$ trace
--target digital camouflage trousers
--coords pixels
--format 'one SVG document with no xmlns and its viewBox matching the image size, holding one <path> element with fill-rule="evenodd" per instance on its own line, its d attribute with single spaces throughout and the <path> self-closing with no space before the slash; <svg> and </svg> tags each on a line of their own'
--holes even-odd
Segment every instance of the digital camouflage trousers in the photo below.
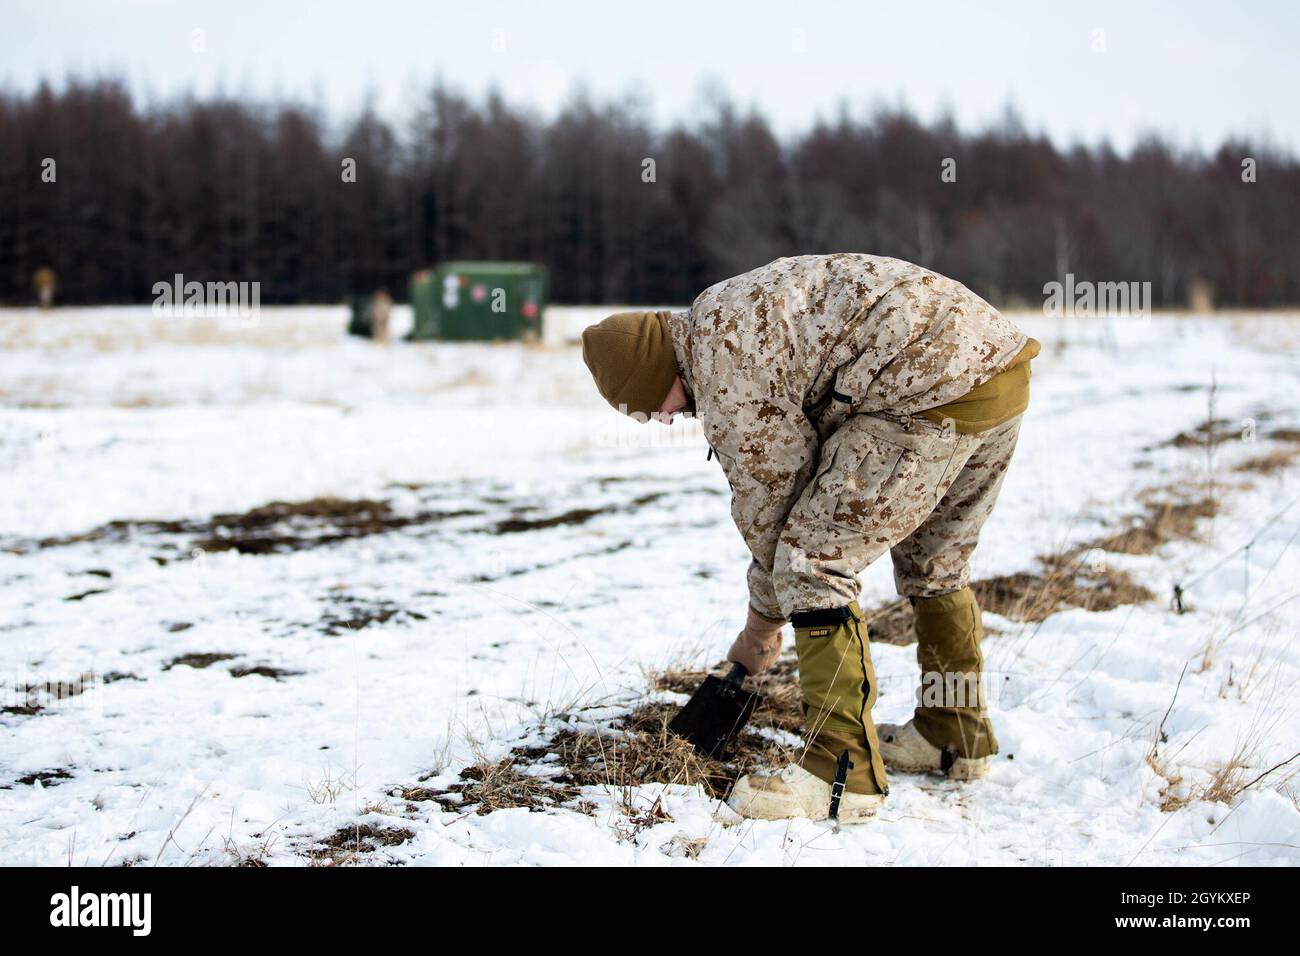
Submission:
<svg viewBox="0 0 1300 956">
<path fill-rule="evenodd" d="M 848 790 L 879 793 L 887 789 L 870 712 L 876 691 L 865 627 L 857 604 L 859 571 L 888 551 L 892 558 L 897 589 L 914 604 L 922 687 L 914 720 L 918 730 L 932 745 L 964 757 L 984 757 L 998 750 L 983 698 L 980 610 L 969 587 L 970 561 L 982 527 L 992 510 L 1016 445 L 1021 420 L 1018 416 L 983 433 L 967 434 L 922 419 L 853 414 L 839 424 L 822 445 L 817 471 L 789 515 L 775 557 L 773 581 L 782 608 L 794 623 L 806 717 L 805 767 L 828 780 L 849 765 Z"/>
</svg>

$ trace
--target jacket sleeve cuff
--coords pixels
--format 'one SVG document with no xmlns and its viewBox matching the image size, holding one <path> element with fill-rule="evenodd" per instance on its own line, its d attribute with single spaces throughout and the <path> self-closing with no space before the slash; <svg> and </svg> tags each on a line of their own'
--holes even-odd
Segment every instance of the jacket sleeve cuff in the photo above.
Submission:
<svg viewBox="0 0 1300 956">
<path fill-rule="evenodd" d="M 765 618 L 773 622 L 786 622 L 786 617 L 779 605 L 771 579 L 771 574 L 754 560 L 750 565 L 747 575 L 747 580 L 750 596 L 750 605 L 753 610 Z"/>
</svg>

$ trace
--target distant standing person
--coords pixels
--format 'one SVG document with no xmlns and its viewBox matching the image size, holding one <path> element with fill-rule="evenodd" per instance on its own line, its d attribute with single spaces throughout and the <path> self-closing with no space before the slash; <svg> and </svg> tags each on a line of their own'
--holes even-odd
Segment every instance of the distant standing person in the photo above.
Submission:
<svg viewBox="0 0 1300 956">
<path fill-rule="evenodd" d="M 371 297 L 368 309 L 368 320 L 372 339 L 387 345 L 390 340 L 390 319 L 393 302 L 391 295 L 385 290 L 381 289 L 375 292 Z"/>
<path fill-rule="evenodd" d="M 33 288 L 36 294 L 40 308 L 49 309 L 52 305 L 53 300 L 57 285 L 57 280 L 54 272 L 49 266 L 42 266 L 35 271 L 32 281 Z"/>
<path fill-rule="evenodd" d="M 686 312 L 618 313 L 583 332 L 583 356 L 603 397 L 623 413 L 668 422 L 680 411 L 696 415 L 733 491 L 731 513 L 750 550 L 748 621 L 727 655 L 752 675 L 767 669 L 780 653 L 782 624 L 793 623 L 805 717 L 804 749 L 799 759 L 776 774 L 748 774 L 735 785 L 728 803 L 740 813 L 755 818 L 828 817 L 834 796 L 840 822 L 860 822 L 875 813 L 888 791 L 885 766 L 904 772 L 941 772 L 959 780 L 984 776 L 998 747 L 982 694 L 981 612 L 969 584 L 970 559 L 1010 462 L 1029 397 L 1029 364 L 1040 346 L 985 301 L 955 281 L 902 260 L 859 253 L 784 258 L 706 289 Z M 890 551 L 897 588 L 913 605 L 923 692 L 910 722 L 876 728 L 870 712 L 878 690 L 858 595 L 858 572 Z"/>
</svg>

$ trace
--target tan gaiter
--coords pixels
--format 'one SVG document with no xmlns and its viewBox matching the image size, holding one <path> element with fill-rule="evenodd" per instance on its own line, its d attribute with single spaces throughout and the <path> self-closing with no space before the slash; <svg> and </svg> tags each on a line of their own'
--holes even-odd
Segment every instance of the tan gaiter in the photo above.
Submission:
<svg viewBox="0 0 1300 956">
<path fill-rule="evenodd" d="M 937 597 L 912 599 L 918 643 L 917 657 L 921 670 L 921 691 L 914 719 L 915 727 L 929 743 L 940 748 L 951 747 L 957 756 L 974 759 L 998 753 L 998 745 L 988 716 L 983 683 L 983 658 L 980 646 L 984 634 L 979 606 L 971 589 L 967 588 Z"/>
<path fill-rule="evenodd" d="M 864 794 L 888 793 L 888 784 L 870 711 L 877 697 L 876 679 L 869 652 L 866 628 L 857 602 L 848 605 L 851 616 L 845 622 L 794 628 L 804 706 L 806 751 L 801 762 L 805 769 L 827 782 L 834 782 L 840 757 L 847 750 L 852 766 L 845 779 L 846 791 Z"/>
</svg>

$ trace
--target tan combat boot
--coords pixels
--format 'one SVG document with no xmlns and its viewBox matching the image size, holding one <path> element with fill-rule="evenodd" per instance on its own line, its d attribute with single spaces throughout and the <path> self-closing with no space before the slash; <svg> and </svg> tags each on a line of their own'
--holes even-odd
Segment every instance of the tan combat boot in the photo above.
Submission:
<svg viewBox="0 0 1300 956">
<path fill-rule="evenodd" d="M 969 758 L 958 756 L 952 748 L 942 749 L 929 743 L 916 728 L 913 720 L 901 725 L 883 724 L 877 725 L 880 753 L 887 767 L 894 771 L 914 773 L 936 772 L 943 773 L 955 780 L 972 780 L 984 777 L 990 771 L 992 756 Z"/>
<path fill-rule="evenodd" d="M 801 818 L 820 821 L 829 818 L 834 786 L 795 764 L 791 764 L 778 773 L 770 774 L 750 773 L 739 780 L 727 801 L 731 808 L 746 818 L 771 820 Z M 845 791 L 840 797 L 837 816 L 838 821 L 843 824 L 862 822 L 874 815 L 884 802 L 882 794 L 862 794 Z"/>
</svg>

